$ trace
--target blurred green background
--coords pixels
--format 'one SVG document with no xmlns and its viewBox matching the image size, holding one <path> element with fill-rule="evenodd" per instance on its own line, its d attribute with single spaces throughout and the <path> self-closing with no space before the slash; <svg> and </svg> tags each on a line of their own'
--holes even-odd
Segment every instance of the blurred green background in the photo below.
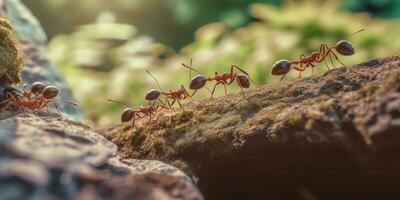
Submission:
<svg viewBox="0 0 400 200">
<path fill-rule="evenodd" d="M 49 49 L 51 58 L 56 61 L 64 72 L 86 114 L 85 122 L 94 126 L 118 122 L 122 106 L 105 101 L 109 97 L 125 101 L 134 106 L 145 104 L 144 97 L 147 90 L 157 87 L 154 81 L 145 73 L 145 69 L 150 69 L 160 82 L 163 90 L 176 89 L 182 84 L 188 86 L 189 71 L 181 66 L 181 62 L 187 63 L 193 57 L 194 67 L 206 75 L 213 75 L 216 71 L 221 73 L 229 70 L 230 65 L 235 64 L 246 70 L 257 83 L 263 84 L 276 82 L 280 77 L 274 77 L 270 75 L 271 66 L 275 61 L 283 58 L 296 59 L 303 53 L 309 53 L 319 48 L 320 43 L 334 44 L 346 35 L 362 28 L 367 30 L 350 38 L 357 53 L 350 57 L 341 57 L 344 63 L 349 64 L 361 62 L 368 59 L 396 54 L 400 53 L 400 0 L 358 0 L 326 1 L 242 0 L 115 0 L 111 1 L 97 0 L 23 0 L 42 24 L 49 37 Z M 201 91 L 194 99 L 201 99 L 210 95 L 208 91 Z M 236 92 L 240 89 L 236 85 L 228 86 L 229 92 Z M 326 68 L 322 65 L 317 67 L 318 73 L 324 72 Z M 222 87 L 217 94 L 223 94 Z"/>
</svg>

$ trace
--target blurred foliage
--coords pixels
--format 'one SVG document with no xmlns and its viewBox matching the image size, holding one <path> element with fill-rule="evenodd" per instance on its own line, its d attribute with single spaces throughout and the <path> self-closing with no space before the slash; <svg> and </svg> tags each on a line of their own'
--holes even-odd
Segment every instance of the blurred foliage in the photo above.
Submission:
<svg viewBox="0 0 400 200">
<path fill-rule="evenodd" d="M 84 24 L 93 23 L 100 13 L 108 12 L 115 16 L 118 22 L 136 26 L 141 34 L 149 35 L 159 41 L 177 49 L 193 40 L 193 32 L 200 26 L 213 22 L 221 22 L 229 29 L 236 28 L 256 19 L 247 12 L 247 7 L 252 4 L 257 3 L 268 3 L 276 5 L 281 5 L 283 0 L 166 0 L 114 0 L 110 1 L 98 0 L 29 0 L 21 0 L 28 6 L 43 25 L 47 34 L 50 38 L 61 33 L 72 33 L 76 27 Z M 362 12 L 366 11 L 375 16 L 387 18 L 400 18 L 400 1 L 396 0 L 340 0 L 342 8 L 358 12 Z M 307 0 L 297 0 L 297 2 L 305 1 Z"/>
<path fill-rule="evenodd" d="M 342 5 L 343 7 L 352 11 L 361 12 L 367 12 L 371 13 L 375 16 L 377 17 L 390 18 L 399 18 L 400 16 L 400 1 L 398 0 L 343 0 Z"/>
<path fill-rule="evenodd" d="M 149 68 L 158 79 L 163 90 L 176 89 L 181 85 L 188 86 L 189 71 L 181 66 L 181 62 L 188 63 L 192 57 L 194 66 L 205 75 L 213 75 L 215 71 L 219 73 L 227 72 L 232 64 L 240 66 L 249 73 L 258 84 L 275 83 L 280 77 L 270 76 L 271 65 L 278 59 L 297 59 L 303 53 L 307 54 L 318 49 L 321 43 L 334 44 L 345 36 L 362 28 L 366 30 L 351 37 L 350 40 L 354 45 L 356 52 L 355 56 L 347 57 L 341 56 L 341 60 L 348 65 L 364 61 L 368 59 L 396 54 L 400 51 L 400 30 L 399 21 L 391 20 L 373 19 L 368 13 L 356 14 L 339 9 L 340 5 L 331 1 L 301 1 L 287 1 L 281 6 L 266 4 L 252 4 L 249 8 L 249 13 L 255 20 L 239 28 L 232 30 L 224 23 L 212 23 L 201 27 L 195 32 L 194 41 L 177 52 L 166 45 L 157 42 L 148 36 L 136 33 L 136 28 L 131 25 L 113 22 L 113 17 L 106 13 L 102 14 L 97 23 L 89 25 L 81 26 L 72 34 L 54 37 L 49 46 L 51 57 L 57 61 L 74 89 L 76 95 L 86 112 L 86 121 L 95 124 L 105 124 L 118 121 L 122 106 L 105 101 L 109 97 L 127 102 L 134 106 L 145 104 L 144 95 L 150 88 L 158 88 L 153 79 L 145 73 L 145 69 Z M 195 99 L 201 99 L 210 95 L 206 89 L 196 94 Z M 234 84 L 228 87 L 230 93 L 239 91 L 238 87 Z M 322 73 L 325 69 L 325 65 L 317 65 L 317 72 Z M 219 96 L 223 93 L 223 88 L 216 89 Z M 309 76 L 311 70 L 307 70 L 302 76 Z M 297 75 L 293 73 L 286 79 L 291 79 Z M 214 85 L 208 84 L 209 89 Z"/>
</svg>

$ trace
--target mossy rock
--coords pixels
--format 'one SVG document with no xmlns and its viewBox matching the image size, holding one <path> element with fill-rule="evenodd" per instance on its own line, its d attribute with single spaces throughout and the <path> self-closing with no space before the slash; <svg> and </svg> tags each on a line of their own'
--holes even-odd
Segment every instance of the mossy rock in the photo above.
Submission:
<svg viewBox="0 0 400 200">
<path fill-rule="evenodd" d="M 18 50 L 17 45 L 17 41 L 10 23 L 4 18 L 0 17 L 0 86 L 16 84 L 21 82 L 21 71 L 24 65 L 23 60 Z"/>
</svg>

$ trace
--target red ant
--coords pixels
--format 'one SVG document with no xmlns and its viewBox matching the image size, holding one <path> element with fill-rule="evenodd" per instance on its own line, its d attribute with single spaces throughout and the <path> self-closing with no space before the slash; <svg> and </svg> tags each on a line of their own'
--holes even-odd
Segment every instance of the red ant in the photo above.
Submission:
<svg viewBox="0 0 400 200">
<path fill-rule="evenodd" d="M 191 97 L 196 93 L 196 90 L 193 94 L 189 94 L 183 85 L 178 89 L 174 91 L 170 90 L 170 92 L 161 92 L 161 88 L 157 79 L 151 74 L 149 70 L 145 70 L 156 82 L 159 88 L 159 90 L 154 89 L 150 90 L 146 93 L 145 99 L 149 101 L 156 101 L 156 100 L 160 101 L 162 105 L 166 105 L 160 99 L 160 95 L 164 95 L 166 99 L 166 102 L 168 105 L 170 109 L 176 101 L 183 110 L 183 107 L 180 101 L 187 99 L 189 99 L 192 103 L 193 101 Z M 172 100 L 172 102 L 169 102 L 168 98 Z"/>
<path fill-rule="evenodd" d="M 226 86 L 232 84 L 236 79 L 238 86 L 239 86 L 244 97 L 245 99 L 246 97 L 244 94 L 243 88 L 249 88 L 250 86 L 250 82 L 251 80 L 254 85 L 254 82 L 249 78 L 249 74 L 242 69 L 235 65 L 231 65 L 230 73 L 224 73 L 220 75 L 219 76 L 217 72 L 215 72 L 215 76 L 206 78 L 205 76 L 201 75 L 197 75 L 193 77 L 190 83 L 189 88 L 196 91 L 204 87 L 208 80 L 209 81 L 213 81 L 217 82 L 215 83 L 212 91 L 211 92 L 211 96 L 212 98 L 215 91 L 217 85 L 221 84 L 224 86 L 225 94 L 226 95 L 227 95 L 227 91 Z M 195 71 L 201 74 L 201 73 L 193 68 L 192 67 L 192 59 L 190 62 L 190 66 L 185 65 L 187 64 L 181 63 L 184 67 L 185 67 Z M 234 70 L 236 69 L 240 71 L 245 74 L 237 74 Z"/>
<path fill-rule="evenodd" d="M 332 59 L 331 54 L 334 56 L 337 61 L 345 67 L 345 65 L 340 61 L 338 57 L 333 50 L 334 49 L 338 53 L 344 56 L 350 56 L 355 53 L 354 49 L 352 45 L 349 41 L 345 39 L 366 29 L 362 29 L 343 37 L 345 38 L 341 40 L 334 45 L 330 46 L 324 43 L 321 44 L 319 51 L 312 52 L 310 56 L 301 55 L 299 60 L 290 61 L 285 59 L 277 61 L 273 64 L 271 74 L 274 75 L 283 75 L 279 82 L 277 84 L 281 81 L 288 72 L 292 69 L 299 71 L 299 78 L 301 74 L 307 67 L 312 67 L 312 75 L 314 75 L 314 70 L 316 63 L 320 63 L 324 61 L 330 73 L 330 69 L 328 64 L 325 59 L 329 56 L 330 61 L 334 67 Z M 299 64 L 300 66 L 291 67 L 292 64 L 297 65 Z M 302 67 L 304 63 L 305 67 Z"/>
<path fill-rule="evenodd" d="M 165 109 L 169 108 L 164 105 L 159 105 L 155 106 L 155 100 L 152 104 L 147 107 L 140 106 L 135 110 L 131 108 L 125 108 L 122 113 L 121 116 L 121 132 L 123 132 L 123 123 L 127 122 L 132 121 L 131 128 L 131 132 L 135 126 L 135 122 L 136 118 L 140 119 L 149 116 L 149 122 L 151 122 L 151 116 L 154 115 L 160 111 L 165 108 Z M 115 100 L 109 99 L 107 100 L 109 101 L 127 106 L 130 106 L 126 104 Z"/>
<path fill-rule="evenodd" d="M 46 108 L 48 113 L 50 114 L 48 107 L 48 103 L 53 103 L 55 106 L 60 116 L 62 116 L 58 105 L 56 100 L 59 100 L 77 107 L 79 105 L 66 99 L 55 98 L 59 92 L 59 88 L 52 86 L 47 86 L 41 82 L 34 82 L 30 88 L 25 84 L 22 92 L 17 89 L 12 87 L 8 87 L 4 89 L 3 93 L 6 98 L 5 103 L 6 101 L 6 109 L 10 109 L 10 107 L 16 107 L 24 109 L 27 108 L 33 110 L 40 110 Z"/>
</svg>

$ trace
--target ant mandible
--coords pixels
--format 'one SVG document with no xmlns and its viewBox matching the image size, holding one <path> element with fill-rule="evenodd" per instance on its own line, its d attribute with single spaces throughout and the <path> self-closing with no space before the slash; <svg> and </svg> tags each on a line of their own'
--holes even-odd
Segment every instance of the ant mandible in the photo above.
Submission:
<svg viewBox="0 0 400 200">
<path fill-rule="evenodd" d="M 253 81 L 249 78 L 249 74 L 247 72 L 235 65 L 231 65 L 230 73 L 224 73 L 220 76 L 216 71 L 214 76 L 206 78 L 205 76 L 201 75 L 201 73 L 192 67 L 192 59 L 190 62 L 190 66 L 185 65 L 187 64 L 181 63 L 184 67 L 185 67 L 195 71 L 200 74 L 193 77 L 190 83 L 189 88 L 196 91 L 193 94 L 198 90 L 204 87 L 208 80 L 209 81 L 215 81 L 215 83 L 212 91 L 211 92 L 211 96 L 212 98 L 215 91 L 217 85 L 222 84 L 224 87 L 225 95 L 227 95 L 227 91 L 226 86 L 231 84 L 236 80 L 238 85 L 240 88 L 243 95 L 245 99 L 247 99 L 245 95 L 244 94 L 243 88 L 249 88 L 250 86 L 250 80 L 254 85 L 254 81 Z M 242 72 L 244 74 L 239 74 L 233 71 L 236 69 Z"/>
<path fill-rule="evenodd" d="M 56 100 L 62 101 L 72 105 L 78 107 L 78 104 L 68 100 L 60 98 L 54 98 L 59 94 L 59 89 L 54 86 L 47 86 L 41 82 L 36 82 L 31 85 L 30 89 L 25 83 L 22 92 L 17 89 L 12 87 L 8 87 L 4 89 L 3 93 L 6 98 L 5 103 L 6 101 L 6 109 L 10 109 L 12 106 L 24 109 L 27 108 L 33 110 L 40 110 L 46 108 L 48 113 L 50 114 L 48 107 L 48 103 L 53 103 L 57 110 L 59 115 L 62 117 L 58 104 Z"/>
<path fill-rule="evenodd" d="M 306 56 L 303 54 L 301 55 L 299 60 L 290 61 L 285 59 L 278 61 L 273 64 L 271 74 L 274 75 L 283 75 L 280 80 L 277 84 L 282 81 L 284 77 L 289 71 L 293 69 L 299 71 L 299 78 L 301 74 L 306 68 L 311 67 L 312 69 L 312 75 L 314 75 L 314 70 L 316 63 L 320 63 L 324 61 L 330 73 L 330 69 L 326 59 L 329 56 L 330 61 L 334 67 L 332 59 L 331 54 L 334 56 L 337 61 L 345 67 L 345 65 L 340 61 L 338 57 L 333 50 L 334 50 L 341 55 L 346 56 L 350 56 L 355 53 L 354 49 L 352 45 L 349 41 L 345 39 L 366 29 L 362 29 L 357 31 L 346 36 L 341 40 L 334 45 L 330 46 L 324 43 L 321 44 L 319 51 L 312 52 L 311 55 Z M 293 65 L 301 65 L 299 66 L 290 67 Z M 305 67 L 302 67 L 304 63 Z"/>
</svg>

